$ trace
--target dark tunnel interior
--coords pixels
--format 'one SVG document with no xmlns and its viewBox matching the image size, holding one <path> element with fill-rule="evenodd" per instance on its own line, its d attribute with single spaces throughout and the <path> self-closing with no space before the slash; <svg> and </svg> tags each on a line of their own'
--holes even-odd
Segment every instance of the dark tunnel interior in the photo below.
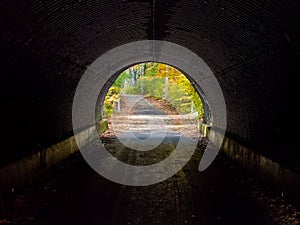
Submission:
<svg viewBox="0 0 300 225">
<path fill-rule="evenodd" d="M 297 74 L 299 67 L 299 20 L 297 16 L 299 5 L 297 1 L 288 1 L 284 3 L 277 1 L 185 1 L 156 1 L 154 6 L 153 1 L 2 1 L 1 6 L 1 106 L 2 128 L 5 142 L 9 143 L 9 147 L 2 150 L 2 163 L 30 153 L 72 135 L 71 118 L 71 106 L 75 89 L 80 78 L 89 64 L 102 54 L 112 48 L 122 44 L 138 40 L 156 39 L 170 41 L 190 49 L 201 57 L 208 64 L 215 74 L 224 93 L 228 116 L 227 134 L 237 139 L 274 159 L 287 163 L 297 162 L 299 157 L 297 145 L 297 132 L 291 131 L 291 125 L 296 126 L 299 79 Z"/>
<path fill-rule="evenodd" d="M 296 0 L 254 0 L 250 1 L 236 0 L 102 0 L 54 0 L 50 1 L 30 0 L 1 0 L 0 5 L 0 62 L 1 68 L 0 87 L 1 108 L 0 112 L 2 141 L 0 165 L 5 165 L 35 153 L 72 136 L 72 106 L 74 94 L 79 81 L 90 64 L 104 53 L 115 47 L 135 41 L 148 40 L 160 40 L 172 42 L 191 50 L 204 60 L 216 76 L 224 95 L 227 112 L 227 121 L 226 136 L 280 164 L 300 173 L 300 154 L 298 142 L 299 102 L 300 2 Z"/>
</svg>

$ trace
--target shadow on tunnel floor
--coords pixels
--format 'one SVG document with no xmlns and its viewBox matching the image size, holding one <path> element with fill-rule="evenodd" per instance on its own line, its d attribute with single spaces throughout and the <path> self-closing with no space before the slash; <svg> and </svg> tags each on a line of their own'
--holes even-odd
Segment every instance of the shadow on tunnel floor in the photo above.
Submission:
<svg viewBox="0 0 300 225">
<path fill-rule="evenodd" d="M 161 224 L 168 225 L 182 225 L 186 224 L 193 225 L 235 225 L 256 225 L 299 224 L 299 211 L 279 197 L 272 193 L 254 177 L 244 171 L 222 154 L 218 156 L 215 162 L 205 171 L 199 174 L 197 167 L 206 143 L 204 139 L 199 144 L 197 149 L 192 158 L 184 168 L 172 177 L 158 184 L 142 187 L 123 186 L 109 181 L 101 177 L 89 167 L 78 152 L 63 161 L 41 178 L 31 183 L 23 190 L 14 193 L 2 203 L 0 217 L 1 224 L 10 224 L 27 225 L 31 224 L 42 225 L 63 225 L 67 224 L 82 225 L 105 224 L 114 225 L 121 225 L 125 224 L 138 225 L 142 224 L 153 225 Z"/>
</svg>

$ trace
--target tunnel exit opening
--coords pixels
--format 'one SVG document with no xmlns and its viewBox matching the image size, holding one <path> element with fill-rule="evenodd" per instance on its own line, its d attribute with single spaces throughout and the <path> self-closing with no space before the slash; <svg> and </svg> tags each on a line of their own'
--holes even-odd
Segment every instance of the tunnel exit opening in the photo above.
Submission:
<svg viewBox="0 0 300 225">
<path fill-rule="evenodd" d="M 150 119 L 156 120 L 155 115 L 181 115 L 181 119 L 185 117 L 197 124 L 199 121 L 208 123 L 210 120 L 210 114 L 207 102 L 203 101 L 204 97 L 199 86 L 186 75 L 178 69 L 170 65 L 157 62 L 145 62 L 135 64 L 118 73 L 109 80 L 101 92 L 96 113 L 96 120 L 108 120 L 110 123 L 112 118 L 118 115 L 143 115 Z"/>
<path fill-rule="evenodd" d="M 73 100 L 72 115 L 73 130 L 81 153 L 84 158 L 94 170 L 106 178 L 121 184 L 137 186 L 143 186 L 153 184 L 164 180 L 176 174 L 190 159 L 197 147 L 199 131 L 197 122 L 201 119 L 205 122 L 210 124 L 210 130 L 218 129 L 218 134 L 213 133 L 214 144 L 208 144 L 199 164 L 199 171 L 203 171 L 213 162 L 221 146 L 226 126 L 226 107 L 222 91 L 213 73 L 205 62 L 197 55 L 186 48 L 170 42 L 153 40 L 146 40 L 128 43 L 114 48 L 102 55 L 89 66 L 80 80 Z M 199 96 L 202 104 L 202 114 L 197 112 L 197 108 L 189 93 L 181 96 L 180 101 L 176 98 L 180 89 L 178 86 L 172 87 L 171 83 L 176 76 L 169 75 L 169 70 L 178 73 L 188 81 L 188 83 Z M 103 143 L 103 139 L 99 138 L 99 130 L 96 125 L 111 116 L 111 125 L 114 134 L 120 143 Z M 122 72 L 125 77 L 122 89 L 110 87 L 122 78 Z M 176 115 L 158 112 L 166 110 L 168 105 L 170 110 L 175 108 L 172 104 L 178 103 L 179 109 L 172 110 Z M 160 149 L 161 145 L 170 146 L 170 149 L 163 148 L 164 155 L 158 156 L 153 149 Z M 87 137 L 92 144 L 84 144 L 81 139 Z M 114 104 L 105 106 L 105 101 L 111 100 Z M 77 132 L 83 129 L 88 129 L 82 134 Z M 148 65 L 150 73 L 146 74 Z M 172 100 L 171 91 L 175 93 Z M 181 123 L 186 120 L 191 123 Z M 124 108 L 126 113 L 121 113 Z M 163 86 L 159 90 L 157 86 Z M 196 114 L 196 117 L 188 117 Z M 147 84 L 149 88 L 147 93 Z M 152 163 L 149 159 L 153 159 Z"/>
<path fill-rule="evenodd" d="M 141 156 L 144 160 L 136 160 L 130 163 L 135 165 L 148 165 L 157 163 L 170 155 L 174 150 L 181 136 L 187 136 L 191 138 L 198 139 L 200 135 L 199 128 L 199 122 L 208 121 L 210 113 L 204 108 L 202 99 L 199 93 L 200 88 L 186 75 L 181 71 L 173 66 L 164 63 L 148 61 L 132 65 L 117 73 L 109 80 L 100 93 L 98 110 L 96 110 L 96 116 L 100 122 L 105 121 L 108 125 L 108 130 L 98 129 L 98 134 L 104 139 L 106 149 L 119 160 L 125 162 L 122 157 L 127 151 L 126 155 L 136 155 Z M 110 143 L 107 143 L 107 139 L 110 139 Z"/>
</svg>

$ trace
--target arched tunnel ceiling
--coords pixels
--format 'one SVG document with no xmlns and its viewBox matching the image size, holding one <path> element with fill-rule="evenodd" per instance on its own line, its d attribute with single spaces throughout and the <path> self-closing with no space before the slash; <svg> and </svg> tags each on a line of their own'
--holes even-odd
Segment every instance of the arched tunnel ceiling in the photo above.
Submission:
<svg viewBox="0 0 300 225">
<path fill-rule="evenodd" d="M 1 92 L 2 117 L 4 121 L 3 129 L 7 130 L 6 139 L 13 143 L 7 157 L 16 155 L 29 154 L 37 149 L 58 141 L 71 134 L 71 109 L 73 96 L 78 82 L 88 65 L 105 52 L 114 47 L 132 41 L 150 39 L 167 40 L 188 48 L 200 56 L 212 69 L 219 81 L 225 96 L 228 112 L 228 134 L 243 141 L 259 150 L 278 158 L 284 155 L 300 155 L 292 149 L 296 142 L 286 142 L 281 139 L 290 137 L 288 123 L 295 114 L 296 91 L 299 83 L 297 78 L 299 55 L 299 1 L 255 0 L 251 1 L 237 0 L 181 0 L 125 1 L 68 0 L 39 1 L 35 0 L 4 0 L 0 2 Z"/>
</svg>

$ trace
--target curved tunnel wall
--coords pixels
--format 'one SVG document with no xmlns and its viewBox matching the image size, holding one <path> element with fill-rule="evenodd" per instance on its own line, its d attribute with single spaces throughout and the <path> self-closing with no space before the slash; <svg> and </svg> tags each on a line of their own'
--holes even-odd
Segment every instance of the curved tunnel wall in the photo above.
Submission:
<svg viewBox="0 0 300 225">
<path fill-rule="evenodd" d="M 2 129 L 6 133 L 2 137 L 6 147 L 1 148 L 1 162 L 4 163 L 29 154 L 72 135 L 71 113 L 73 96 L 78 82 L 88 65 L 106 51 L 119 45 L 137 40 L 154 39 L 170 41 L 188 48 L 200 56 L 210 67 L 216 75 L 225 96 L 228 118 L 227 135 L 279 161 L 293 163 L 298 163 L 297 136 L 291 130 L 291 124 L 296 125 L 297 112 L 296 108 L 299 64 L 299 36 L 298 29 L 300 20 L 297 15 L 299 8 L 298 1 L 257 0 L 249 1 L 237 0 L 193 1 L 189 0 L 167 1 L 163 0 L 149 1 L 131 1 L 60 0 L 50 1 L 24 0 L 8 0 L 0 2 L 1 90 L 1 109 Z"/>
</svg>

